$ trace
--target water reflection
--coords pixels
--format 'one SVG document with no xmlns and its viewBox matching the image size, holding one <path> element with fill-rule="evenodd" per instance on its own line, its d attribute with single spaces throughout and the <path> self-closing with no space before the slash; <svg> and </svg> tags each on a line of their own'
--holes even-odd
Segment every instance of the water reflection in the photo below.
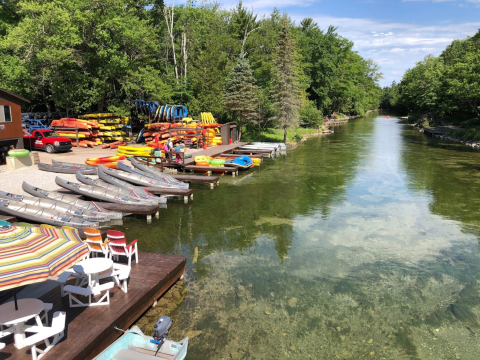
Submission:
<svg viewBox="0 0 480 360">
<path fill-rule="evenodd" d="M 239 178 L 224 177 L 215 192 L 198 187 L 192 205 L 169 204 L 160 221 L 146 228 L 140 220 L 127 221 L 129 237 L 138 237 L 141 250 L 181 253 L 189 257 L 185 295 L 179 308 L 171 307 L 175 322 L 171 337 L 180 338 L 188 331 L 196 336 L 191 339 L 190 357 L 197 359 L 310 359 L 382 359 L 477 359 L 480 355 L 478 276 L 479 270 L 476 202 L 480 201 L 476 189 L 470 189 L 477 177 L 473 172 L 478 153 L 460 151 L 454 146 L 436 146 L 396 120 L 370 116 L 336 129 L 335 134 L 310 140 L 284 157 L 265 161 L 259 168 Z M 191 262 L 195 246 L 199 249 L 198 263 Z M 151 323 L 143 320 L 142 325 L 147 331 Z"/>
</svg>

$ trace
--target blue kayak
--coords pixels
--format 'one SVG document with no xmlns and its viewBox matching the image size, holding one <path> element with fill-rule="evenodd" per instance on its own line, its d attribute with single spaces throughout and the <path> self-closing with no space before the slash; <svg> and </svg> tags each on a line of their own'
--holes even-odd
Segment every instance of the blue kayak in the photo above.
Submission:
<svg viewBox="0 0 480 360">
<path fill-rule="evenodd" d="M 232 160 L 230 160 L 225 162 L 225 166 L 236 166 L 240 169 L 245 170 L 251 168 L 253 165 L 253 161 L 250 157 L 246 156 L 242 156 Z"/>
</svg>

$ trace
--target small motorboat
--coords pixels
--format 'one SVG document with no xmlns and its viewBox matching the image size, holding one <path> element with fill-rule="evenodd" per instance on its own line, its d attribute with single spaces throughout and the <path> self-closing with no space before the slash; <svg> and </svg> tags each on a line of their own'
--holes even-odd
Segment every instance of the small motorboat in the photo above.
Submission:
<svg viewBox="0 0 480 360">
<path fill-rule="evenodd" d="M 253 162 L 251 158 L 247 156 L 240 156 L 233 160 L 230 160 L 225 162 L 225 166 L 234 166 L 238 167 L 239 170 L 246 170 L 252 167 L 253 166 Z"/>
<path fill-rule="evenodd" d="M 99 223 L 87 221 L 77 217 L 68 215 L 64 212 L 56 211 L 58 210 L 47 209 L 40 206 L 32 205 L 17 201 L 5 199 L 0 199 L 0 211 L 16 217 L 18 218 L 43 224 L 47 224 L 55 226 L 70 226 L 76 228 L 86 228 L 84 227 L 99 228 Z"/>
<path fill-rule="evenodd" d="M 87 175 L 96 175 L 97 171 L 95 167 L 89 167 L 87 168 L 76 166 L 76 164 L 58 165 L 59 164 L 53 165 L 39 162 L 37 165 L 40 170 L 45 171 L 59 173 L 74 174 L 78 172 Z"/>
<path fill-rule="evenodd" d="M 133 190 L 113 184 L 107 182 L 101 179 L 94 179 L 84 175 L 76 173 L 77 180 L 84 184 L 94 186 L 98 186 L 103 188 L 121 193 L 126 196 L 138 199 L 142 201 L 148 202 L 154 204 L 164 204 L 168 201 L 165 197 L 151 196 L 140 196 Z"/>
<path fill-rule="evenodd" d="M 102 226 L 106 226 L 110 225 L 110 219 L 105 215 L 94 213 L 77 206 L 59 201 L 49 199 L 45 198 L 27 196 L 0 191 L 0 198 L 8 200 L 11 200 L 20 202 L 41 207 L 55 211 L 62 212 L 66 213 L 68 215 L 81 218 L 88 221 L 97 222 L 101 223 Z"/>
<path fill-rule="evenodd" d="M 149 201 L 144 201 L 140 199 L 127 196 L 117 191 L 110 190 L 103 188 L 99 186 L 95 186 L 72 182 L 68 181 L 57 176 L 55 180 L 56 184 L 75 193 L 77 193 L 93 199 L 109 202 L 115 203 L 135 205 L 140 205 L 153 204 Z"/>
<path fill-rule="evenodd" d="M 153 337 L 146 335 L 136 326 L 127 331 L 117 340 L 92 360 L 113 360 L 117 359 L 126 360 L 181 360 L 185 359 L 187 353 L 188 343 L 188 337 L 178 342 L 168 340 L 168 332 L 172 324 L 172 320 L 167 316 L 162 316 L 157 321 L 154 327 Z M 118 330 L 123 331 L 123 330 L 116 328 Z"/>
<path fill-rule="evenodd" d="M 22 184 L 22 189 L 27 193 L 37 197 L 55 200 L 59 201 L 80 207 L 95 214 L 99 216 L 103 215 L 107 217 L 112 220 L 119 220 L 123 219 L 123 213 L 111 211 L 103 208 L 99 205 L 92 201 L 87 201 L 79 199 L 76 196 L 65 194 L 58 192 L 45 190 L 34 186 L 24 182 Z"/>
</svg>

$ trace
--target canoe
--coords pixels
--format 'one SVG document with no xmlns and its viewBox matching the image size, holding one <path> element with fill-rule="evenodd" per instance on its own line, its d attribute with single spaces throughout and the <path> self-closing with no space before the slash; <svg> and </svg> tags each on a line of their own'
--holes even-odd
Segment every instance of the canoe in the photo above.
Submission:
<svg viewBox="0 0 480 360">
<path fill-rule="evenodd" d="M 52 165 L 61 166 L 73 167 L 77 167 L 83 169 L 91 169 L 92 167 L 86 164 L 64 162 L 62 162 L 58 160 L 52 159 Z"/>
<path fill-rule="evenodd" d="M 56 177 L 55 181 L 57 185 L 76 193 L 80 194 L 87 197 L 102 201 L 110 202 L 115 203 L 137 205 L 145 205 L 151 203 L 127 196 L 126 196 L 116 191 L 109 190 L 98 186 L 87 185 L 68 181 L 59 177 Z"/>
<path fill-rule="evenodd" d="M 92 167 L 84 168 L 76 166 L 67 166 L 61 165 L 55 164 L 57 165 L 52 165 L 44 163 L 39 162 L 37 165 L 40 170 L 51 172 L 59 173 L 74 174 L 77 172 L 81 172 L 82 174 L 91 175 L 96 175 L 97 171 L 96 168 Z"/>
<path fill-rule="evenodd" d="M 168 175 L 163 172 L 158 168 L 150 166 L 147 165 L 140 162 L 134 158 L 130 157 L 128 159 L 134 167 L 150 176 L 157 178 L 158 177 L 162 178 L 162 179 L 171 183 L 183 183 L 178 180 L 169 175 Z"/>
<path fill-rule="evenodd" d="M 167 199 L 163 197 L 158 197 L 153 195 L 151 196 L 141 196 L 136 193 L 135 190 L 122 187 L 107 182 L 101 179 L 93 179 L 87 176 L 80 174 L 76 174 L 77 180 L 84 184 L 94 186 L 98 186 L 103 188 L 121 193 L 126 196 L 130 197 L 153 204 L 158 204 L 160 203 L 165 204 L 167 201 Z"/>
<path fill-rule="evenodd" d="M 94 202 L 82 200 L 72 195 L 64 194 L 58 192 L 45 190 L 31 185 L 23 181 L 22 188 L 25 192 L 38 197 L 59 201 L 80 207 L 95 214 L 100 216 L 103 215 L 111 219 L 120 220 L 123 218 L 123 213 L 111 211 L 103 208 Z"/>
<path fill-rule="evenodd" d="M 184 360 L 187 354 L 188 344 L 188 337 L 178 342 L 166 339 L 162 342 L 157 355 L 158 342 L 152 337 L 145 335 L 136 325 L 126 332 L 118 339 L 93 359 L 94 360 L 128 359 L 157 360 Z"/>
<path fill-rule="evenodd" d="M 151 179 L 157 182 L 161 186 L 165 187 L 182 188 L 188 189 L 190 184 L 186 183 L 177 181 L 171 182 L 166 180 L 161 177 L 154 176 L 136 169 L 131 168 L 123 163 L 119 162 L 117 166 L 119 170 L 123 170 L 125 172 L 136 175 Z"/>
<path fill-rule="evenodd" d="M 58 201 L 45 198 L 33 197 L 16 194 L 8 193 L 0 190 L 0 198 L 13 201 L 22 202 L 26 204 L 33 205 L 60 212 L 89 221 L 101 223 L 102 226 L 107 226 L 110 224 L 110 220 L 107 216 L 96 213 L 91 212 L 80 207 L 70 204 Z"/>
<path fill-rule="evenodd" d="M 239 168 L 239 170 L 246 170 L 252 167 L 253 163 L 252 159 L 246 156 L 242 156 L 232 160 L 230 160 L 225 162 L 225 166 L 235 166 Z"/>
<path fill-rule="evenodd" d="M 87 221 L 80 218 L 68 215 L 63 212 L 61 212 L 39 206 L 27 204 L 22 202 L 5 199 L 0 199 L 0 211 L 16 217 L 22 219 L 39 223 L 47 224 L 55 226 L 70 226 L 76 228 L 83 228 L 88 227 L 99 228 L 99 223 Z"/>
<path fill-rule="evenodd" d="M 128 172 L 111 169 L 103 166 L 104 165 L 98 165 L 99 173 L 100 173 L 100 169 L 104 173 L 121 180 L 134 184 L 141 186 L 148 187 L 174 188 L 178 188 L 174 186 L 170 186 L 165 182 L 161 182 L 150 177 L 143 176 L 141 175 Z M 99 175 L 104 181 L 111 182 L 104 179 Z"/>
<path fill-rule="evenodd" d="M 160 198 L 155 195 L 151 193 L 143 187 L 134 185 L 130 183 L 120 179 L 107 174 L 100 169 L 99 168 L 98 176 L 104 181 L 122 188 L 124 188 L 134 192 L 138 197 L 146 199 L 153 198 L 155 199 Z M 169 198 L 167 196 L 163 197 L 164 199 Z"/>
</svg>

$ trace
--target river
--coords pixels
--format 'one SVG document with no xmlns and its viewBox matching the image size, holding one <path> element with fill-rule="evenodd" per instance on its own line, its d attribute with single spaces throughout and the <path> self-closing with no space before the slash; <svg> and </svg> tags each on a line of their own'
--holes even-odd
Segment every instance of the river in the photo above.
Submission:
<svg viewBox="0 0 480 360">
<path fill-rule="evenodd" d="M 144 226 L 144 219 L 132 219 L 125 222 L 128 239 L 139 238 L 139 250 L 186 255 L 187 272 L 175 306 L 168 312 L 175 322 L 169 337 L 179 340 L 188 332 L 194 336 L 189 342 L 189 359 L 480 359 L 479 237 L 480 233 L 480 153 L 459 145 L 434 141 L 393 117 L 386 119 L 377 112 L 335 128 L 334 134 L 309 139 L 285 156 L 265 160 L 261 166 L 235 178 L 224 176 L 215 190 L 196 186 L 194 201 L 185 206 L 181 201 L 171 202 L 151 226 Z M 148 332 L 163 309 L 149 311 L 138 324 Z M 198 250 L 198 259 L 193 260 L 196 246 Z"/>
</svg>

